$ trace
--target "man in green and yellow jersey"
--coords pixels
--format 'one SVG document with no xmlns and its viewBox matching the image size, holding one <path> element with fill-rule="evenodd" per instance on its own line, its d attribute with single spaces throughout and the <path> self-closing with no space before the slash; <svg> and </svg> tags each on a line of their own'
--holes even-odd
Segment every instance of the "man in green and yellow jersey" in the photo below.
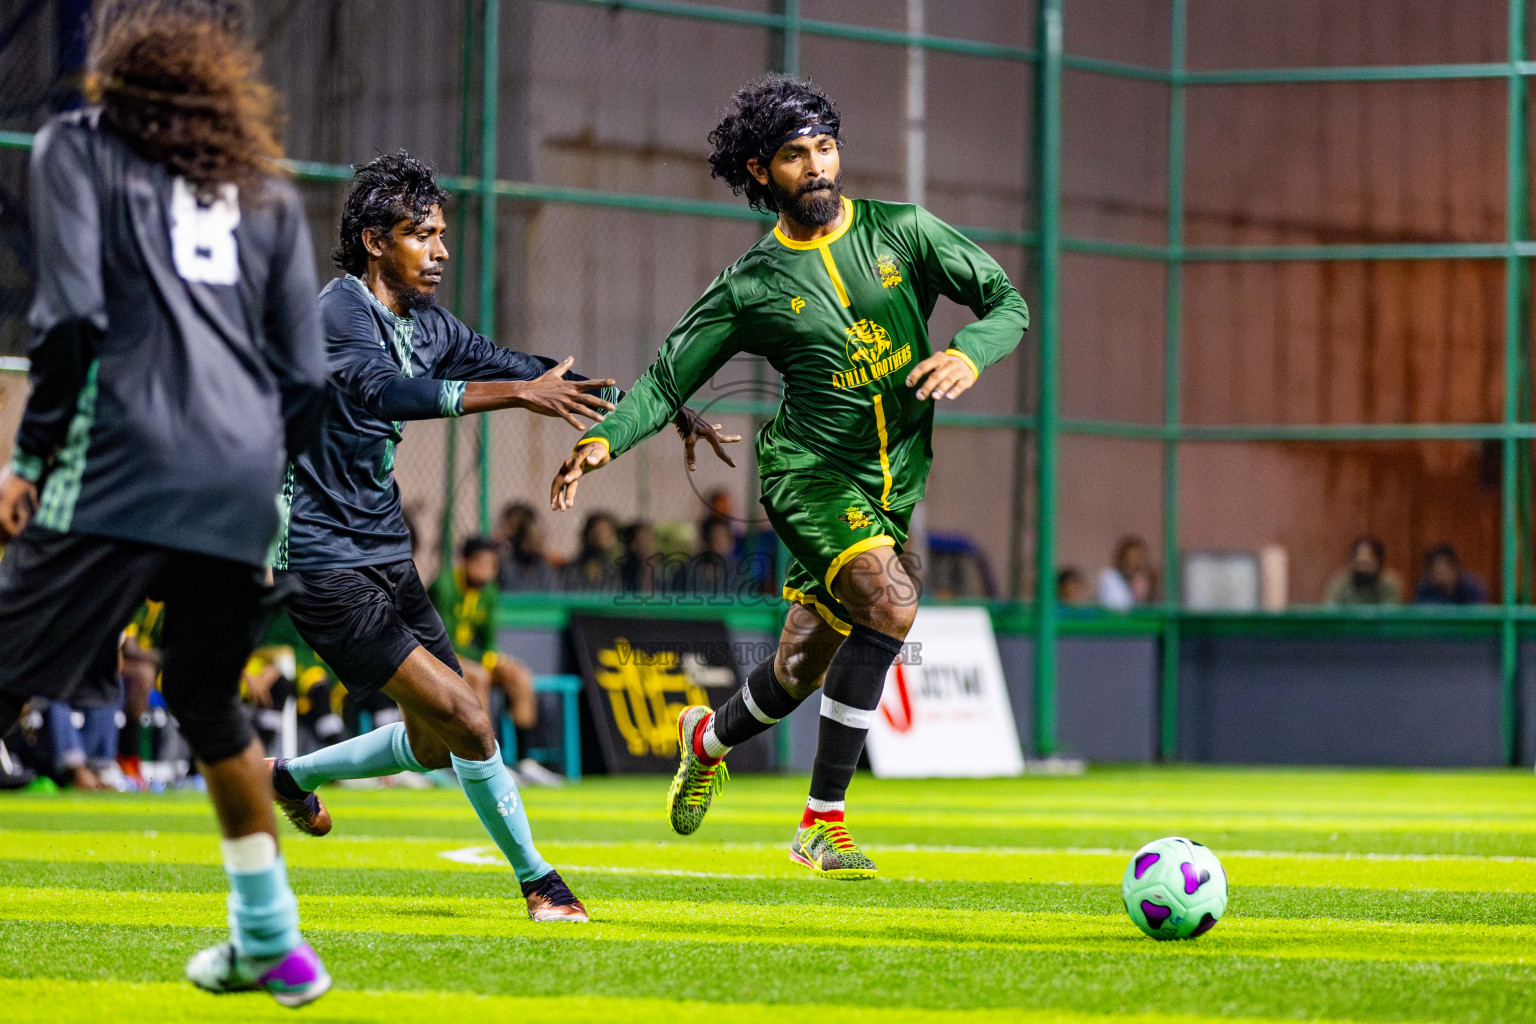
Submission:
<svg viewBox="0 0 1536 1024">
<path fill-rule="evenodd" d="M 725 779 L 724 752 L 783 719 L 819 687 L 824 692 L 809 799 L 791 847 L 791 857 L 825 878 L 873 878 L 876 866 L 857 847 L 844 824 L 844 799 L 891 665 L 900 652 L 916 611 L 917 584 L 898 558 L 930 468 L 934 402 L 961 396 L 983 370 L 1015 349 L 1029 320 L 1026 306 L 997 263 L 979 247 L 922 208 L 841 196 L 840 118 L 831 99 L 808 83 L 770 74 L 738 91 L 728 114 L 710 135 L 712 172 L 758 209 L 778 214 L 776 228 L 716 279 L 663 343 L 658 358 L 613 412 L 586 433 L 553 482 L 552 507 L 571 508 L 579 479 L 665 426 L 687 398 L 738 352 L 763 356 L 783 377 L 783 399 L 777 415 L 756 437 L 763 507 L 792 558 L 783 593 L 793 603 L 777 653 L 749 671 L 746 686 L 718 709 L 687 707 L 679 719 L 681 763 L 668 798 L 672 828 L 683 835 L 695 831 Z M 926 323 L 941 295 L 970 308 L 980 318 L 935 352 Z"/>
</svg>

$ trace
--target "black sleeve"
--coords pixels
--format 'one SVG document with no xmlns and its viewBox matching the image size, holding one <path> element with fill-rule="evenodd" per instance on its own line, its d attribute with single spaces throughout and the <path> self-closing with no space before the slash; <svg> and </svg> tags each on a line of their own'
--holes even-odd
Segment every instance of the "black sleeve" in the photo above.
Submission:
<svg viewBox="0 0 1536 1024">
<path fill-rule="evenodd" d="M 12 471 L 35 482 L 64 441 L 80 390 L 86 381 L 98 339 L 108 327 L 101 264 L 100 211 L 90 157 L 90 131 L 78 124 L 54 120 L 38 133 L 29 163 L 30 211 L 37 253 L 38 285 L 28 319 L 34 332 L 29 352 L 31 390 L 12 457 Z"/>
<path fill-rule="evenodd" d="M 435 310 L 447 337 L 444 353 L 434 371 L 434 376 L 465 381 L 531 380 L 541 376 L 560 362 L 549 357 L 533 355 L 498 346 L 488 338 L 476 332 L 441 308 Z M 622 392 L 611 386 L 598 394 L 605 399 L 616 403 Z M 567 380 L 581 381 L 591 379 L 575 371 L 567 371 L 562 378 Z"/>
</svg>

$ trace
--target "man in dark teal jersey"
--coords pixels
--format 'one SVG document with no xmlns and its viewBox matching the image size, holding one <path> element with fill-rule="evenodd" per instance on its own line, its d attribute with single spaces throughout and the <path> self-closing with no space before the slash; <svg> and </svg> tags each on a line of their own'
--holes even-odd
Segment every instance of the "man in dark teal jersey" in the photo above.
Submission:
<svg viewBox="0 0 1536 1024">
<path fill-rule="evenodd" d="M 324 836 L 332 820 L 314 791 L 326 782 L 451 767 L 482 824 L 514 868 L 530 917 L 539 921 L 587 921 L 586 910 L 534 844 L 523 804 L 501 758 L 489 717 L 464 678 L 449 638 L 411 559 L 411 541 L 393 471 L 395 451 L 408 421 L 517 408 L 564 419 L 580 430 L 578 415 L 597 420 L 620 395 L 611 380 L 588 381 L 569 372 L 571 364 L 499 347 L 434 302 L 448 256 L 443 208 L 449 199 L 427 165 L 403 152 L 381 156 L 357 168 L 345 202 L 334 261 L 345 274 L 324 287 L 317 302 L 331 380 L 318 437 L 292 458 L 285 488 L 290 512 L 278 542 L 275 569 L 293 624 L 355 697 L 381 689 L 401 706 L 403 721 L 272 766 L 273 790 L 286 817 L 303 832 Z M 690 413 L 676 420 L 685 437 L 726 440 Z"/>
<path fill-rule="evenodd" d="M 876 866 L 855 845 L 844 824 L 844 798 L 890 668 L 914 618 L 918 585 L 898 558 L 932 461 L 933 402 L 962 395 L 985 368 L 1013 351 L 1028 323 L 1026 305 L 995 261 L 976 245 L 920 207 L 843 198 L 840 174 L 840 118 L 831 99 L 807 83 L 771 74 L 737 92 L 732 109 L 711 134 L 713 172 L 757 208 L 779 214 L 777 227 L 716 279 L 666 340 L 656 361 L 612 414 L 589 430 L 553 481 L 552 507 L 571 508 L 578 480 L 661 428 L 689 396 L 738 352 L 764 356 L 783 377 L 783 404 L 757 438 L 763 507 L 793 558 L 782 593 L 793 602 L 777 653 L 751 670 L 744 688 L 714 713 L 703 707 L 686 708 L 679 721 L 681 762 L 668 797 L 671 826 L 682 835 L 695 831 L 726 776 L 720 762 L 727 750 L 772 726 L 822 686 L 819 740 L 808 801 L 790 851 L 793 858 L 826 878 L 873 878 Z M 926 323 L 941 295 L 964 305 L 979 316 L 938 353 L 931 347 Z"/>
</svg>

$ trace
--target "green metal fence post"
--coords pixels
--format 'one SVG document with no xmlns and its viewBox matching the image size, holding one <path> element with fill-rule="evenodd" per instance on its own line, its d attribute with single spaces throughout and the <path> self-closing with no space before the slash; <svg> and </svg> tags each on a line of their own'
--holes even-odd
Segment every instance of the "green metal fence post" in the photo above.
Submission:
<svg viewBox="0 0 1536 1024">
<path fill-rule="evenodd" d="M 457 173 L 462 176 L 469 174 L 471 158 L 470 149 L 470 132 L 476 28 L 475 0 L 463 0 L 461 14 L 461 76 L 460 80 Z M 442 569 L 451 566 L 454 560 L 456 508 L 458 436 L 458 419 L 449 419 L 446 424 L 444 483 L 444 500 L 440 530 L 440 562 Z M 452 277 L 452 307 L 456 312 L 463 309 L 465 273 L 454 273 Z"/>
<path fill-rule="evenodd" d="M 1176 431 L 1181 419 L 1181 343 L 1186 95 L 1182 79 L 1186 64 L 1187 26 L 1187 0 L 1172 0 L 1167 155 L 1167 190 L 1168 218 L 1166 231 L 1163 418 L 1165 426 Z M 1163 442 L 1162 491 L 1164 583 L 1160 683 L 1159 755 L 1168 760 L 1177 756 L 1179 695 L 1180 620 L 1178 613 L 1181 586 L 1179 556 L 1179 439 L 1171 432 Z"/>
<path fill-rule="evenodd" d="M 1040 294 L 1039 299 L 1040 348 L 1037 423 L 1036 606 L 1034 670 L 1035 751 L 1045 757 L 1056 749 L 1057 613 L 1055 586 L 1058 480 L 1058 424 L 1060 225 L 1060 167 L 1062 134 L 1063 0 L 1040 0 L 1037 35 L 1041 56 L 1037 79 L 1042 119 L 1036 178 L 1039 197 Z"/>
<path fill-rule="evenodd" d="M 495 339 L 496 283 L 496 217 L 497 127 L 499 71 L 499 30 L 500 0 L 486 0 L 483 30 L 480 176 L 478 186 L 480 201 L 479 250 L 479 331 L 487 337 Z M 480 533 L 489 535 L 491 529 L 491 418 L 483 414 L 479 419 L 479 507 Z"/>
<path fill-rule="evenodd" d="M 1505 287 L 1504 360 L 1505 390 L 1503 412 L 1501 527 L 1502 531 L 1501 712 L 1503 751 L 1507 764 L 1515 762 L 1517 734 L 1518 639 L 1515 615 L 1521 542 L 1518 534 L 1519 454 L 1521 447 L 1513 431 L 1520 413 L 1524 371 L 1528 280 L 1524 258 L 1511 249 L 1505 257 Z M 1526 0 L 1510 0 L 1508 11 L 1507 148 L 1506 241 L 1513 243 L 1526 240 L 1529 228 L 1526 105 L 1526 82 L 1517 65 L 1525 59 Z"/>
</svg>

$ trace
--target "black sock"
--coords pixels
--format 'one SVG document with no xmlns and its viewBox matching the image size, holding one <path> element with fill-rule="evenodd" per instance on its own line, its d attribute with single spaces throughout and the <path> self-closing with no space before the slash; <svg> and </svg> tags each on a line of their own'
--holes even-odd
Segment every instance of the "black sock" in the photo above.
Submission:
<svg viewBox="0 0 1536 1024">
<path fill-rule="evenodd" d="M 517 756 L 519 760 L 531 756 L 530 752 L 534 747 L 535 732 L 533 728 L 518 727 L 514 725 L 515 740 L 517 745 Z"/>
<path fill-rule="evenodd" d="M 129 758 L 139 758 L 141 754 L 141 742 L 142 726 L 139 716 L 125 715 L 125 723 L 119 732 L 119 740 L 118 751 L 120 757 Z"/>
<path fill-rule="evenodd" d="M 275 762 L 272 778 L 273 788 L 278 795 L 290 800 L 302 800 L 310 794 L 298 786 L 287 769 L 287 759 L 281 758 Z"/>
<path fill-rule="evenodd" d="M 6 736 L 19 719 L 26 703 L 26 698 L 19 697 L 4 691 L 0 691 L 0 741 Z"/>
<path fill-rule="evenodd" d="M 838 803 L 843 801 L 857 765 L 874 712 L 879 704 L 888 670 L 902 650 L 903 640 L 859 624 L 854 624 L 847 639 L 838 650 L 829 665 L 823 690 L 817 749 L 813 764 L 809 797 L 817 802 Z"/>
<path fill-rule="evenodd" d="M 775 656 L 770 655 L 750 670 L 743 688 L 724 702 L 714 715 L 713 730 L 716 739 L 726 746 L 735 746 L 765 731 L 794 711 L 806 699 L 793 697 L 777 679 L 774 668 Z"/>
</svg>

